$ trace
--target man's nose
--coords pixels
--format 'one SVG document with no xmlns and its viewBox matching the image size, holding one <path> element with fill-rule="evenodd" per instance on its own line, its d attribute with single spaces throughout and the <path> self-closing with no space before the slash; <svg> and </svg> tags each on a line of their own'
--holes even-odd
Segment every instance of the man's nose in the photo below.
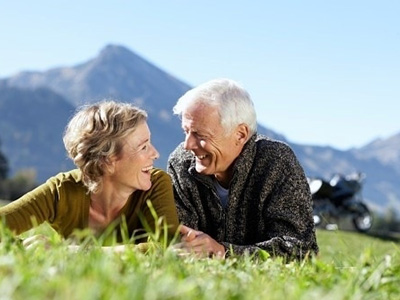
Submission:
<svg viewBox="0 0 400 300">
<path fill-rule="evenodd" d="M 195 137 L 192 133 L 191 134 L 190 132 L 186 134 L 184 144 L 184 148 L 187 150 L 192 150 L 196 148 L 197 148 L 197 141 Z"/>
</svg>

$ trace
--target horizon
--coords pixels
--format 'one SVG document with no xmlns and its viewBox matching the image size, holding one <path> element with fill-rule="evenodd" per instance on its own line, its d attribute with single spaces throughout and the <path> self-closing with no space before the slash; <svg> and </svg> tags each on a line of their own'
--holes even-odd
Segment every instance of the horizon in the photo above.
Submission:
<svg viewBox="0 0 400 300">
<path fill-rule="evenodd" d="M 252 96 L 260 124 L 286 137 L 290 142 L 307 145 L 328 146 L 341 150 L 364 146 L 378 138 L 386 139 L 400 132 L 400 126 L 395 122 L 400 106 L 400 59 L 398 55 L 400 48 L 400 3 L 393 1 L 363 1 L 324 3 L 313 1 L 282 3 L 257 1 L 243 5 L 230 1 L 191 3 L 175 0 L 164 3 L 149 3 L 116 1 L 112 3 L 99 3 L 90 0 L 79 4 L 79 11 L 68 2 L 56 3 L 40 0 L 31 6 L 13 2 L 2 3 L 0 26 L 9 30 L 0 31 L 0 38 L 6 42 L 1 48 L 0 78 L 7 78 L 20 71 L 42 71 L 62 66 L 74 66 L 95 57 L 108 44 L 124 46 L 164 71 L 191 86 L 195 86 L 216 77 L 227 77 L 242 83 Z"/>
</svg>

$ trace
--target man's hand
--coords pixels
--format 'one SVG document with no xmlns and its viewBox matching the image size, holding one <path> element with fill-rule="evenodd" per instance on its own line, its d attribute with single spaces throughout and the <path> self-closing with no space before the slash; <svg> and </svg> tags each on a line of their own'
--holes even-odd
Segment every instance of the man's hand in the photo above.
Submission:
<svg viewBox="0 0 400 300">
<path fill-rule="evenodd" d="M 174 246 L 177 248 L 182 249 L 186 251 L 194 254 L 200 257 L 205 257 L 214 256 L 220 258 L 225 258 L 225 247 L 216 241 L 208 235 L 200 231 L 198 231 L 184 225 L 180 226 L 181 239 L 181 243 Z"/>
</svg>

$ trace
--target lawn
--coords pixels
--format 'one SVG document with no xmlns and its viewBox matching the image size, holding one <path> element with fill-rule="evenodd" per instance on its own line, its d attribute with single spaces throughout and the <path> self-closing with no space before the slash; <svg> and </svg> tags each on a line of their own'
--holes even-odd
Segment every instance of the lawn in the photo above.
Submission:
<svg viewBox="0 0 400 300">
<path fill-rule="evenodd" d="M 316 231 L 321 253 L 318 257 L 301 262 L 286 263 L 278 258 L 233 257 L 225 260 L 213 259 L 200 259 L 190 256 L 179 256 L 169 248 L 165 249 L 155 248 L 143 253 L 133 250 L 120 253 L 105 252 L 96 246 L 82 248 L 77 251 L 68 250 L 67 243 L 45 229 L 41 229 L 51 236 L 52 245 L 48 250 L 41 244 L 28 250 L 24 248 L 2 227 L 0 249 L 0 299 L 171 299 L 398 299 L 400 294 L 400 260 L 398 243 L 345 231 Z"/>
</svg>

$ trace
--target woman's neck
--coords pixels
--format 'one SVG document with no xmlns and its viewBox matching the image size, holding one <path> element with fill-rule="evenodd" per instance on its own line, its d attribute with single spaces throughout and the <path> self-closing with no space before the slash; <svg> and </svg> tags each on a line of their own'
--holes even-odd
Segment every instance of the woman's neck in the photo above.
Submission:
<svg viewBox="0 0 400 300">
<path fill-rule="evenodd" d="M 103 214 L 104 216 L 108 218 L 113 215 L 119 212 L 128 200 L 131 193 L 122 192 L 117 190 L 113 188 L 108 187 L 107 185 L 103 185 L 103 187 L 101 191 L 97 193 L 91 193 L 91 202 L 90 207 L 99 213 Z"/>
<path fill-rule="evenodd" d="M 101 231 L 109 225 L 121 215 L 121 211 L 128 201 L 129 198 L 133 192 L 133 190 L 125 191 L 121 188 L 116 188 L 115 185 L 107 183 L 107 181 L 103 182 L 101 191 L 97 193 L 92 193 L 91 197 L 89 213 L 89 226 L 97 232 Z"/>
</svg>

